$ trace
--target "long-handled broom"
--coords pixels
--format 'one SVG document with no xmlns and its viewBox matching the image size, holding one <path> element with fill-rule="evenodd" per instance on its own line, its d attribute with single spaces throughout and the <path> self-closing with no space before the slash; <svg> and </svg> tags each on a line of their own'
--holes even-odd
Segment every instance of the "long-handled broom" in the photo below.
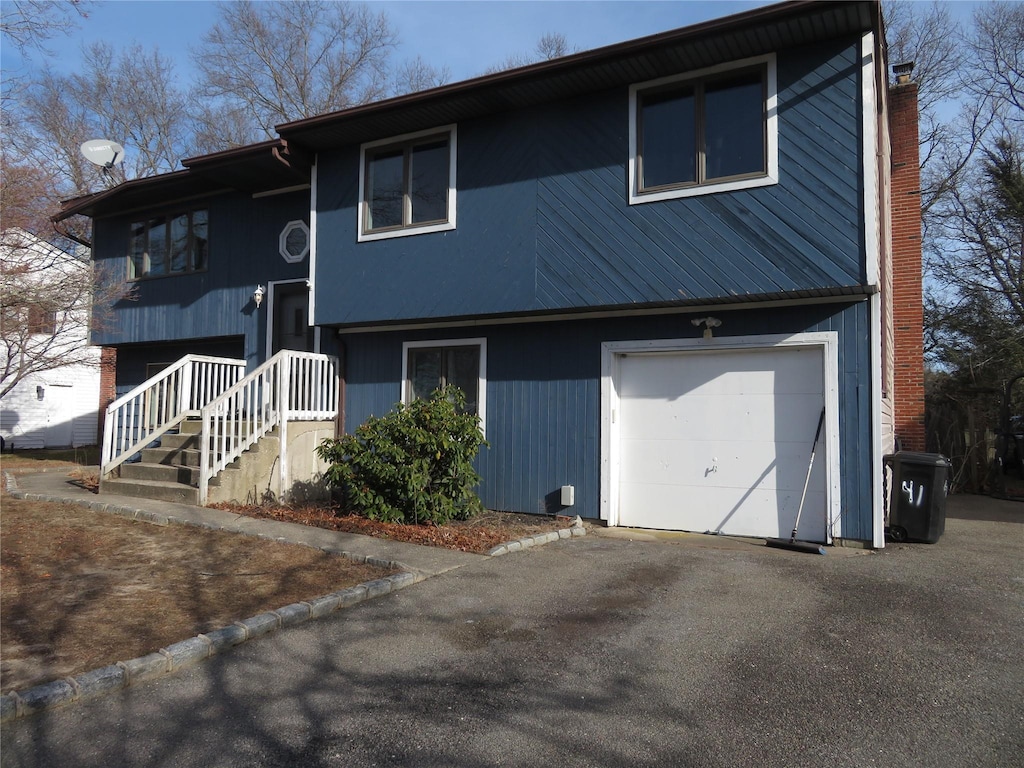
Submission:
<svg viewBox="0 0 1024 768">
<path fill-rule="evenodd" d="M 766 539 L 766 545 L 770 547 L 824 555 L 826 551 L 824 547 L 814 543 L 797 541 L 796 536 L 813 466 L 816 447 L 822 430 L 825 416 L 825 409 L 823 406 L 811 450 L 809 464 L 793 530 L 789 539 Z"/>
</svg>

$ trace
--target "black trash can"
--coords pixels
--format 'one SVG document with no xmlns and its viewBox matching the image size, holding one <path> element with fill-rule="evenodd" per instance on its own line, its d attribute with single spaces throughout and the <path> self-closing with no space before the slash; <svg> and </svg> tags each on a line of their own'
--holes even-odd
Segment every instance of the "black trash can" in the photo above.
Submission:
<svg viewBox="0 0 1024 768">
<path fill-rule="evenodd" d="M 893 541 L 937 542 L 945 529 L 945 508 L 948 472 L 951 465 L 946 458 L 938 454 L 899 451 L 885 456 L 883 460 L 886 467 L 891 469 L 891 486 L 886 534 Z"/>
</svg>

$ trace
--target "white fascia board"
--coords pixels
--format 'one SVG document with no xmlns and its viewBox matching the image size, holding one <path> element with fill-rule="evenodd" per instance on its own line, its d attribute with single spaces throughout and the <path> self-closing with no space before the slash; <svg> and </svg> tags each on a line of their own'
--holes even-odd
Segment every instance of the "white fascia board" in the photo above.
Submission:
<svg viewBox="0 0 1024 768">
<path fill-rule="evenodd" d="M 317 244 L 317 190 L 318 186 L 317 159 L 315 156 L 311 170 L 310 203 L 309 246 L 308 286 L 309 290 L 308 309 L 308 324 L 315 326 L 315 291 Z M 319 331 L 317 331 L 316 348 L 319 349 Z"/>
<path fill-rule="evenodd" d="M 879 217 L 879 196 L 880 181 L 878 177 L 878 129 L 875 111 L 877 101 L 876 84 L 876 53 L 873 32 L 865 32 L 861 39 L 862 133 L 863 137 L 862 156 L 862 172 L 864 180 L 863 204 L 864 216 L 866 283 L 872 286 L 879 285 L 880 243 L 881 231 Z"/>
</svg>

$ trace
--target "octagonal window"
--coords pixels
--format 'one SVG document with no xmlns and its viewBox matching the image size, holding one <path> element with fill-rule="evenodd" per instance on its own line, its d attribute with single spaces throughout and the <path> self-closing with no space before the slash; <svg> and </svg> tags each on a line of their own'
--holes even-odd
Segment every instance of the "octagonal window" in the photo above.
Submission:
<svg viewBox="0 0 1024 768">
<path fill-rule="evenodd" d="M 297 263 L 303 260 L 309 252 L 310 246 L 310 235 L 308 226 L 301 220 L 287 222 L 279 237 L 279 252 L 287 263 Z"/>
</svg>

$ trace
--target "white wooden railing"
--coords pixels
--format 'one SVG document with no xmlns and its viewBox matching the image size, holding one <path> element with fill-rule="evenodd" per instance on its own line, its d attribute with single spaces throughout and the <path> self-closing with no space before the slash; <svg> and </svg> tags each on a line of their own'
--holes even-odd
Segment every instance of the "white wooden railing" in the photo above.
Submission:
<svg viewBox="0 0 1024 768">
<path fill-rule="evenodd" d="M 203 407 L 223 393 L 242 378 L 245 368 L 245 360 L 195 355 L 188 355 L 113 402 L 106 408 L 101 463 L 101 471 L 104 477 L 143 448 L 177 425 L 189 415 L 198 415 Z"/>
<path fill-rule="evenodd" d="M 207 504 L 210 480 L 275 427 L 279 429 L 280 457 L 278 464 L 282 489 L 286 488 L 288 467 L 287 452 L 287 424 L 289 420 L 315 421 L 335 419 L 338 411 L 338 363 L 336 358 L 320 354 L 283 350 L 202 408 L 202 428 L 199 496 L 201 505 Z"/>
</svg>

